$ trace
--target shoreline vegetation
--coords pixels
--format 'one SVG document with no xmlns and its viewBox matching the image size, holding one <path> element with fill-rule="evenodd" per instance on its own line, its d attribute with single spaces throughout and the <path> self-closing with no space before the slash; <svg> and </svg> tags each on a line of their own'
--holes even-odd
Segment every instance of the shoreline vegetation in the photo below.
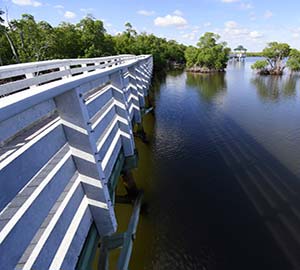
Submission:
<svg viewBox="0 0 300 270">
<path fill-rule="evenodd" d="M 96 19 L 90 14 L 75 24 L 66 22 L 62 22 L 57 26 L 53 26 L 45 21 L 36 21 L 33 15 L 27 14 L 23 14 L 20 19 L 16 19 L 5 22 L 4 17 L 8 15 L 0 8 L 0 66 L 4 65 L 57 59 L 90 58 L 101 57 L 120 54 L 152 54 L 154 61 L 155 70 L 161 70 L 185 65 L 185 59 L 184 54 L 186 46 L 173 40 L 169 40 L 144 32 L 138 33 L 130 23 L 126 23 L 124 31 L 113 36 L 107 32 L 102 21 Z"/>
<path fill-rule="evenodd" d="M 263 57 L 263 53 L 261 52 L 246 52 L 246 57 Z"/>
<path fill-rule="evenodd" d="M 225 69 L 219 69 L 209 68 L 205 67 L 193 66 L 194 67 L 186 68 L 186 71 L 193 73 L 201 73 L 205 74 L 214 73 L 220 73 L 225 72 Z"/>
<path fill-rule="evenodd" d="M 90 58 L 121 54 L 149 54 L 153 56 L 155 71 L 160 71 L 170 69 L 184 69 L 188 72 L 197 73 L 212 73 L 225 72 L 231 51 L 226 42 L 220 42 L 220 35 L 208 31 L 200 37 L 197 46 L 188 46 L 179 43 L 174 40 L 169 40 L 144 32 L 138 33 L 130 23 L 126 23 L 124 31 L 115 35 L 108 34 L 102 21 L 96 19 L 90 14 L 75 24 L 64 22 L 55 27 L 44 21 L 37 22 L 32 14 L 23 14 L 20 19 L 4 20 L 4 16 L 8 17 L 0 7 L 0 66 L 5 65 L 55 59 Z M 251 68 L 261 75 L 282 75 L 287 66 L 291 72 L 300 72 L 300 50 L 292 49 L 287 43 L 269 42 L 262 52 L 249 52 L 240 45 L 234 52 L 241 47 L 247 57 L 264 57 L 253 64 Z"/>
</svg>

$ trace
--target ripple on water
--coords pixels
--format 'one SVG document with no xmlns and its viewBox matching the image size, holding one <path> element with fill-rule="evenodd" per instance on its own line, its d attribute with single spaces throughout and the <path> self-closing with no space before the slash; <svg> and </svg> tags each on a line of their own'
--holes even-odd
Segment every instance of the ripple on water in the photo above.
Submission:
<svg viewBox="0 0 300 270">
<path fill-rule="evenodd" d="M 228 72 L 220 76 L 190 76 L 184 73 L 168 76 L 160 91 L 156 93 L 156 119 L 151 147 L 152 158 L 155 162 L 151 177 L 146 176 L 154 182 L 152 200 L 149 204 L 149 218 L 153 227 L 154 243 L 145 255 L 149 262 L 143 265 L 143 258 L 138 258 L 136 263 L 132 263 L 130 269 L 152 269 L 157 270 L 164 269 L 220 269 L 225 270 L 256 269 L 289 270 L 288 264 L 270 233 L 266 228 L 266 222 L 273 223 L 281 212 L 291 205 L 300 211 L 300 205 L 295 205 L 300 195 L 300 123 L 298 119 L 300 112 L 300 100 L 296 98 L 299 94 L 299 77 L 294 81 L 289 78 L 275 81 L 271 79 L 256 79 L 250 68 L 251 62 L 228 68 Z M 261 218 L 258 213 L 262 209 L 266 211 Z M 293 228 L 288 217 L 284 221 Z M 269 202 L 273 203 L 275 208 L 270 209 Z M 143 226 L 138 229 L 143 231 Z"/>
</svg>

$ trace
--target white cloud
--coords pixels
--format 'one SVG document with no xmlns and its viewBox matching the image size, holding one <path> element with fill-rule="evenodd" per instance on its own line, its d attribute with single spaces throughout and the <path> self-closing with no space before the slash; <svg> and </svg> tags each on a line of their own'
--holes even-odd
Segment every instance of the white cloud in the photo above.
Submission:
<svg viewBox="0 0 300 270">
<path fill-rule="evenodd" d="M 204 27 L 210 27 L 212 25 L 211 22 L 205 22 L 204 25 Z"/>
<path fill-rule="evenodd" d="M 232 37 L 238 37 L 240 38 L 244 36 L 249 35 L 249 30 L 246 28 L 242 28 L 243 27 L 239 28 L 232 28 L 234 29 L 225 28 L 224 31 L 225 33 Z"/>
<path fill-rule="evenodd" d="M 183 12 L 177 9 L 177 10 L 174 11 L 173 14 L 180 16 L 184 15 L 183 14 Z"/>
<path fill-rule="evenodd" d="M 64 6 L 62 5 L 55 5 L 54 8 L 59 9 L 64 9 Z"/>
<path fill-rule="evenodd" d="M 150 11 L 146 10 L 140 10 L 136 12 L 139 14 L 145 16 L 153 16 L 155 13 L 155 11 L 151 10 L 152 11 L 148 10 Z"/>
<path fill-rule="evenodd" d="M 269 10 L 268 10 L 264 13 L 264 17 L 267 19 L 271 18 L 272 16 L 273 18 L 273 13 Z"/>
<path fill-rule="evenodd" d="M 76 17 L 76 14 L 75 13 L 70 11 L 66 11 L 64 14 L 64 17 L 67 19 L 72 19 Z"/>
<path fill-rule="evenodd" d="M 224 29 L 220 31 L 221 36 L 223 36 L 226 40 L 239 43 L 237 42 L 248 40 L 252 41 L 257 40 L 263 37 L 263 34 L 260 32 L 255 30 L 251 30 L 245 27 L 240 26 L 237 22 L 233 21 L 228 21 L 224 23 L 225 28 Z"/>
<path fill-rule="evenodd" d="M 256 39 L 264 37 L 263 36 L 263 34 L 257 31 L 251 31 L 249 35 L 250 35 L 251 38 Z"/>
<path fill-rule="evenodd" d="M 175 15 L 169 15 L 169 14 L 164 17 L 158 17 L 154 20 L 154 24 L 157 26 L 163 27 L 174 26 L 179 27 L 183 27 L 187 25 L 187 21 L 183 17 Z"/>
<path fill-rule="evenodd" d="M 42 3 L 34 0 L 12 0 L 13 3 L 17 5 L 24 6 L 30 6 L 37 7 L 42 5 Z"/>
</svg>

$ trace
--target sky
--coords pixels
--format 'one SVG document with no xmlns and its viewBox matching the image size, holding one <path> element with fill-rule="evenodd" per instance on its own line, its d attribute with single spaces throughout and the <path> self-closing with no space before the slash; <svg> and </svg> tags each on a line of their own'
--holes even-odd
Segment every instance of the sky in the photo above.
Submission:
<svg viewBox="0 0 300 270">
<path fill-rule="evenodd" d="M 153 33 L 157 36 L 175 40 L 186 45 L 196 45 L 200 36 L 207 32 L 219 33 L 222 41 L 226 41 L 229 47 L 234 48 L 240 43 L 250 51 L 260 51 L 271 41 L 288 42 L 292 47 L 300 49 L 300 0 L 279 1 L 275 0 L 153 0 L 146 1 L 140 0 L 86 0 L 82 1 L 70 0 L 0 0 L 0 8 L 8 10 L 9 19 L 18 19 L 24 13 L 32 14 L 37 21 L 44 20 L 55 26 L 63 21 L 76 23 L 88 14 L 92 14 L 95 18 L 103 21 L 107 32 L 114 35 L 124 30 L 124 24 L 129 21 L 138 32 Z"/>
</svg>

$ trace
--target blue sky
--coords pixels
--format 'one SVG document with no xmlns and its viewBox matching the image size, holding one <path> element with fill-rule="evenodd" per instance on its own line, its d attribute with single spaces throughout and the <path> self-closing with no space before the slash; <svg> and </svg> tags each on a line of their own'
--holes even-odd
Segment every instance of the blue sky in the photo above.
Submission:
<svg viewBox="0 0 300 270">
<path fill-rule="evenodd" d="M 75 23 L 84 17 L 87 13 L 91 13 L 95 17 L 104 21 L 105 27 L 109 33 L 115 34 L 124 30 L 124 24 L 129 21 L 138 32 L 145 31 L 163 37 L 187 44 L 195 45 L 200 36 L 207 31 L 211 31 L 220 34 L 222 40 L 227 42 L 229 46 L 233 48 L 239 44 L 242 44 L 251 51 L 260 51 L 266 43 L 272 41 L 287 42 L 293 47 L 300 49 L 300 1 L 294 0 L 279 1 L 275 0 L 188 0 L 153 0 L 149 1 L 135 0 L 100 0 L 96 1 L 88 0 L 83 1 L 41 0 L 0 0 L 0 8 L 8 8 L 10 19 L 19 18 L 22 13 L 30 13 L 38 20 L 45 20 L 56 26 L 63 21 Z"/>
</svg>

